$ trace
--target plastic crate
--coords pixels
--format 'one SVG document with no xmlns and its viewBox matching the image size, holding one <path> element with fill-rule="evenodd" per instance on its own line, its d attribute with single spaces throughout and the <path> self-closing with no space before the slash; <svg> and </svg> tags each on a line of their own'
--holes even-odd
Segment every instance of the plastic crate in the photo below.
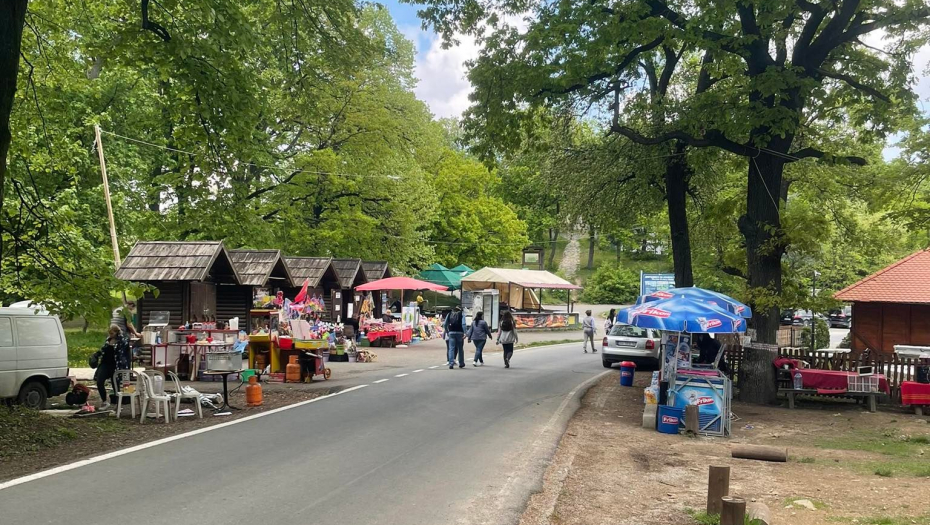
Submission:
<svg viewBox="0 0 930 525">
<path fill-rule="evenodd" d="M 866 375 L 862 376 L 854 375 L 849 375 L 847 383 L 847 391 L 850 392 L 875 393 L 879 392 L 879 375 Z"/>
</svg>

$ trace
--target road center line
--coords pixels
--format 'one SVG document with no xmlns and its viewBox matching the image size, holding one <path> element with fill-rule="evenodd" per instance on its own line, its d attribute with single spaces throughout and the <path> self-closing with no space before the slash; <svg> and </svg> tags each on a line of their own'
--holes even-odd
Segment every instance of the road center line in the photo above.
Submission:
<svg viewBox="0 0 930 525">
<path fill-rule="evenodd" d="M 430 369 L 434 369 L 439 368 L 439 365 L 435 365 L 437 366 L 433 366 L 427 367 Z"/>
<path fill-rule="evenodd" d="M 111 452 L 39 472 L 0 483 L 0 491 L 19 485 L 107 460 L 175 441 L 242 423 L 306 405 L 367 387 L 368 383 L 352 387 L 330 394 L 292 404 L 238 419 L 163 438 L 158 440 Z"/>
<path fill-rule="evenodd" d="M 410 375 L 407 373 L 402 373 L 404 374 L 399 374 L 394 377 L 398 378 Z"/>
<path fill-rule="evenodd" d="M 413 373 L 418 373 L 424 371 L 424 369 L 416 369 L 418 370 L 413 370 Z"/>
<path fill-rule="evenodd" d="M 377 380 L 372 383 L 376 384 L 379 384 L 385 382 L 389 380 L 390 379 L 387 378 L 383 379 Z"/>
</svg>

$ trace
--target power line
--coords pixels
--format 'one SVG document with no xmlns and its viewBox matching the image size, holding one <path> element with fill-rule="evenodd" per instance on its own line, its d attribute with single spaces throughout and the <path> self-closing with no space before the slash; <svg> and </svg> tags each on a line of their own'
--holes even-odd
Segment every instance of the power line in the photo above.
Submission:
<svg viewBox="0 0 930 525">
<path fill-rule="evenodd" d="M 339 173 L 314 170 L 265 165 L 250 162 L 246 162 L 234 159 L 237 165 L 246 166 L 250 166 L 264 169 L 285 171 L 291 173 L 303 173 L 319 175 L 348 176 L 363 177 L 381 177 L 395 179 L 400 177 L 393 175 L 371 174 Z M 134 138 L 118 134 L 101 128 L 101 133 L 123 140 L 150 147 L 183 154 L 201 158 L 206 158 L 207 156 L 203 154 L 192 152 L 157 144 Z"/>
</svg>

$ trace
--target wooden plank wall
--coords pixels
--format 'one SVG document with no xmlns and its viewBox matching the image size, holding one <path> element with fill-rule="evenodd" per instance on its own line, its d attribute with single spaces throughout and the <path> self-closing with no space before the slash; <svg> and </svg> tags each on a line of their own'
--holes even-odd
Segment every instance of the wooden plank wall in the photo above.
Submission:
<svg viewBox="0 0 930 525">
<path fill-rule="evenodd" d="M 184 292 L 186 287 L 186 283 L 180 282 L 161 282 L 152 284 L 159 290 L 158 297 L 148 291 L 139 302 L 139 313 L 141 324 L 138 328 L 140 329 L 149 323 L 149 317 L 152 311 L 170 311 L 170 317 L 169 321 L 172 326 L 177 326 L 185 322 L 185 309 Z"/>
<path fill-rule="evenodd" d="M 218 285 L 216 295 L 216 319 L 225 323 L 235 317 L 239 317 L 240 321 L 239 327 L 247 327 L 248 315 L 251 308 L 253 296 L 253 287 L 249 286 L 233 285 Z"/>
<path fill-rule="evenodd" d="M 895 345 L 906 344 L 924 346 L 930 345 L 930 305 L 914 305 L 883 303 L 854 303 L 852 323 L 853 329 L 852 348 L 860 353 L 867 348 L 889 355 L 893 354 Z"/>
</svg>

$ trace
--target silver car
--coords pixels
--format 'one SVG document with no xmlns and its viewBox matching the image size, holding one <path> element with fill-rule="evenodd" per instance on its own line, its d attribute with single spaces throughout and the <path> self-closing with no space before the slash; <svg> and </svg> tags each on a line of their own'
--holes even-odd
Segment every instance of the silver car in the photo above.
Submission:
<svg viewBox="0 0 930 525">
<path fill-rule="evenodd" d="M 633 361 L 638 367 L 646 365 L 657 368 L 659 363 L 659 349 L 661 336 L 658 330 L 646 329 L 624 324 L 618 323 L 613 325 L 609 333 L 603 338 L 602 347 L 602 363 L 605 368 L 611 368 L 614 363 L 625 361 Z"/>
</svg>

